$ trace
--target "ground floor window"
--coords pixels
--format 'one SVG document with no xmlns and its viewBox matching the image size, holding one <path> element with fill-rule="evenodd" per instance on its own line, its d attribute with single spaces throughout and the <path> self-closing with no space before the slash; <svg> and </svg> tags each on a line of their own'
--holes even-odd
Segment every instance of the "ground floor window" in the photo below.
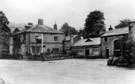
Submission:
<svg viewBox="0 0 135 84">
<path fill-rule="evenodd" d="M 99 55 L 99 48 L 93 48 L 93 55 Z"/>
<path fill-rule="evenodd" d="M 83 50 L 81 49 L 78 50 L 78 55 L 82 55 L 81 56 L 83 55 Z"/>
</svg>

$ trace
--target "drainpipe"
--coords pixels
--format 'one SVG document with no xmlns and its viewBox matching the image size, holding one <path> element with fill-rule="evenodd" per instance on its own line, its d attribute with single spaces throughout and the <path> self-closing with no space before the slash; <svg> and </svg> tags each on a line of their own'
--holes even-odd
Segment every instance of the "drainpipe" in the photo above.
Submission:
<svg viewBox="0 0 135 84">
<path fill-rule="evenodd" d="M 42 37 L 41 48 L 41 53 L 43 53 L 43 42 L 44 38 L 43 40 L 43 34 L 40 36 Z"/>
</svg>

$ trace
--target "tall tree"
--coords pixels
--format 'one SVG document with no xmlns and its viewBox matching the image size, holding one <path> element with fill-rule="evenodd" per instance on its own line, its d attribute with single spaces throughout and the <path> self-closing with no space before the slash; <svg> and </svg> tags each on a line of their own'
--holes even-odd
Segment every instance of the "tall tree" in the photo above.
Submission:
<svg viewBox="0 0 135 84">
<path fill-rule="evenodd" d="M 132 21 L 133 20 L 128 19 L 127 19 L 120 20 L 120 23 L 114 27 L 117 28 L 115 29 L 127 27 L 130 26 L 130 25 Z"/>
<path fill-rule="evenodd" d="M 101 34 L 101 32 L 105 32 L 105 28 L 104 19 L 105 21 L 104 14 L 100 11 L 96 10 L 92 12 L 90 12 L 87 16 L 87 17 L 85 21 L 84 34 L 84 38 L 95 37 L 99 37 Z"/>
<path fill-rule="evenodd" d="M 78 31 L 73 27 L 69 26 L 69 24 L 68 23 L 64 23 L 61 29 L 59 30 L 65 33 L 65 36 L 69 36 L 70 34 L 73 35 L 79 34 L 78 33 Z"/>
<path fill-rule="evenodd" d="M 8 49 L 9 45 L 8 47 L 9 43 L 9 40 L 10 30 L 8 26 L 6 26 L 10 23 L 9 22 L 7 18 L 3 12 L 1 10 L 0 13 L 0 46 L 2 46 L 0 49 L 0 57 L 3 56 L 4 56 L 5 52 L 3 51 L 7 50 L 8 51 L 9 47 Z M 6 54 L 7 54 L 7 53 L 6 52 Z"/>
<path fill-rule="evenodd" d="M 0 13 L 0 25 L 6 24 L 5 25 L 9 24 L 9 22 L 7 18 L 3 12 L 1 10 Z"/>
</svg>

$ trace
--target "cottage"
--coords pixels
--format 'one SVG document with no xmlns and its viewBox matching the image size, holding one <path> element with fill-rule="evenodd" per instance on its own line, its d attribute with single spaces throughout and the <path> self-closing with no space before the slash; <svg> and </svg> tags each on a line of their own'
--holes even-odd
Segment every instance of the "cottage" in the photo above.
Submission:
<svg viewBox="0 0 135 84">
<path fill-rule="evenodd" d="M 76 51 L 78 56 L 89 57 L 97 56 L 96 57 L 98 56 L 99 58 L 101 53 L 100 51 L 100 47 L 101 43 L 100 42 L 100 38 L 90 38 L 86 39 L 82 39 L 77 42 L 72 46 L 74 48 L 72 49 Z"/>
<path fill-rule="evenodd" d="M 104 34 L 101 36 L 101 45 L 102 57 L 105 58 L 109 58 L 111 56 L 120 56 L 122 53 L 121 49 L 123 46 L 123 41 L 127 40 L 129 32 L 129 28 L 127 27 L 123 28 L 115 29 L 112 29 L 108 31 Z"/>
<path fill-rule="evenodd" d="M 57 30 L 57 26 L 55 23 L 54 28 L 54 29 L 47 26 L 43 24 L 43 20 L 42 19 L 38 19 L 38 24 L 36 25 L 32 25 L 34 24 L 30 23 L 26 26 L 24 27 L 26 28 L 21 31 L 14 33 L 13 34 L 10 38 L 12 38 L 9 40 L 12 40 L 10 44 L 11 45 L 10 48 L 10 54 L 20 54 L 26 56 L 26 54 L 39 55 L 40 53 L 44 53 L 49 51 L 53 53 L 62 53 L 63 51 L 63 47 L 64 33 L 61 32 Z"/>
</svg>

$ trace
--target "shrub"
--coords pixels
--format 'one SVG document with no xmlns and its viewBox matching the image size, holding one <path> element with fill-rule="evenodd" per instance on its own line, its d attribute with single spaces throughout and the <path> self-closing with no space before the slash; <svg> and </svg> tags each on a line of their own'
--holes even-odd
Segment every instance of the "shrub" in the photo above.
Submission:
<svg viewBox="0 0 135 84">
<path fill-rule="evenodd" d="M 135 45 L 134 45 L 132 40 L 131 39 L 130 37 L 128 40 L 124 42 L 124 46 L 125 45 L 123 49 L 123 56 L 126 60 L 127 62 L 128 60 L 129 65 L 131 65 L 135 63 L 134 61 L 135 61 L 132 49 L 133 46 L 134 48 Z"/>
</svg>

